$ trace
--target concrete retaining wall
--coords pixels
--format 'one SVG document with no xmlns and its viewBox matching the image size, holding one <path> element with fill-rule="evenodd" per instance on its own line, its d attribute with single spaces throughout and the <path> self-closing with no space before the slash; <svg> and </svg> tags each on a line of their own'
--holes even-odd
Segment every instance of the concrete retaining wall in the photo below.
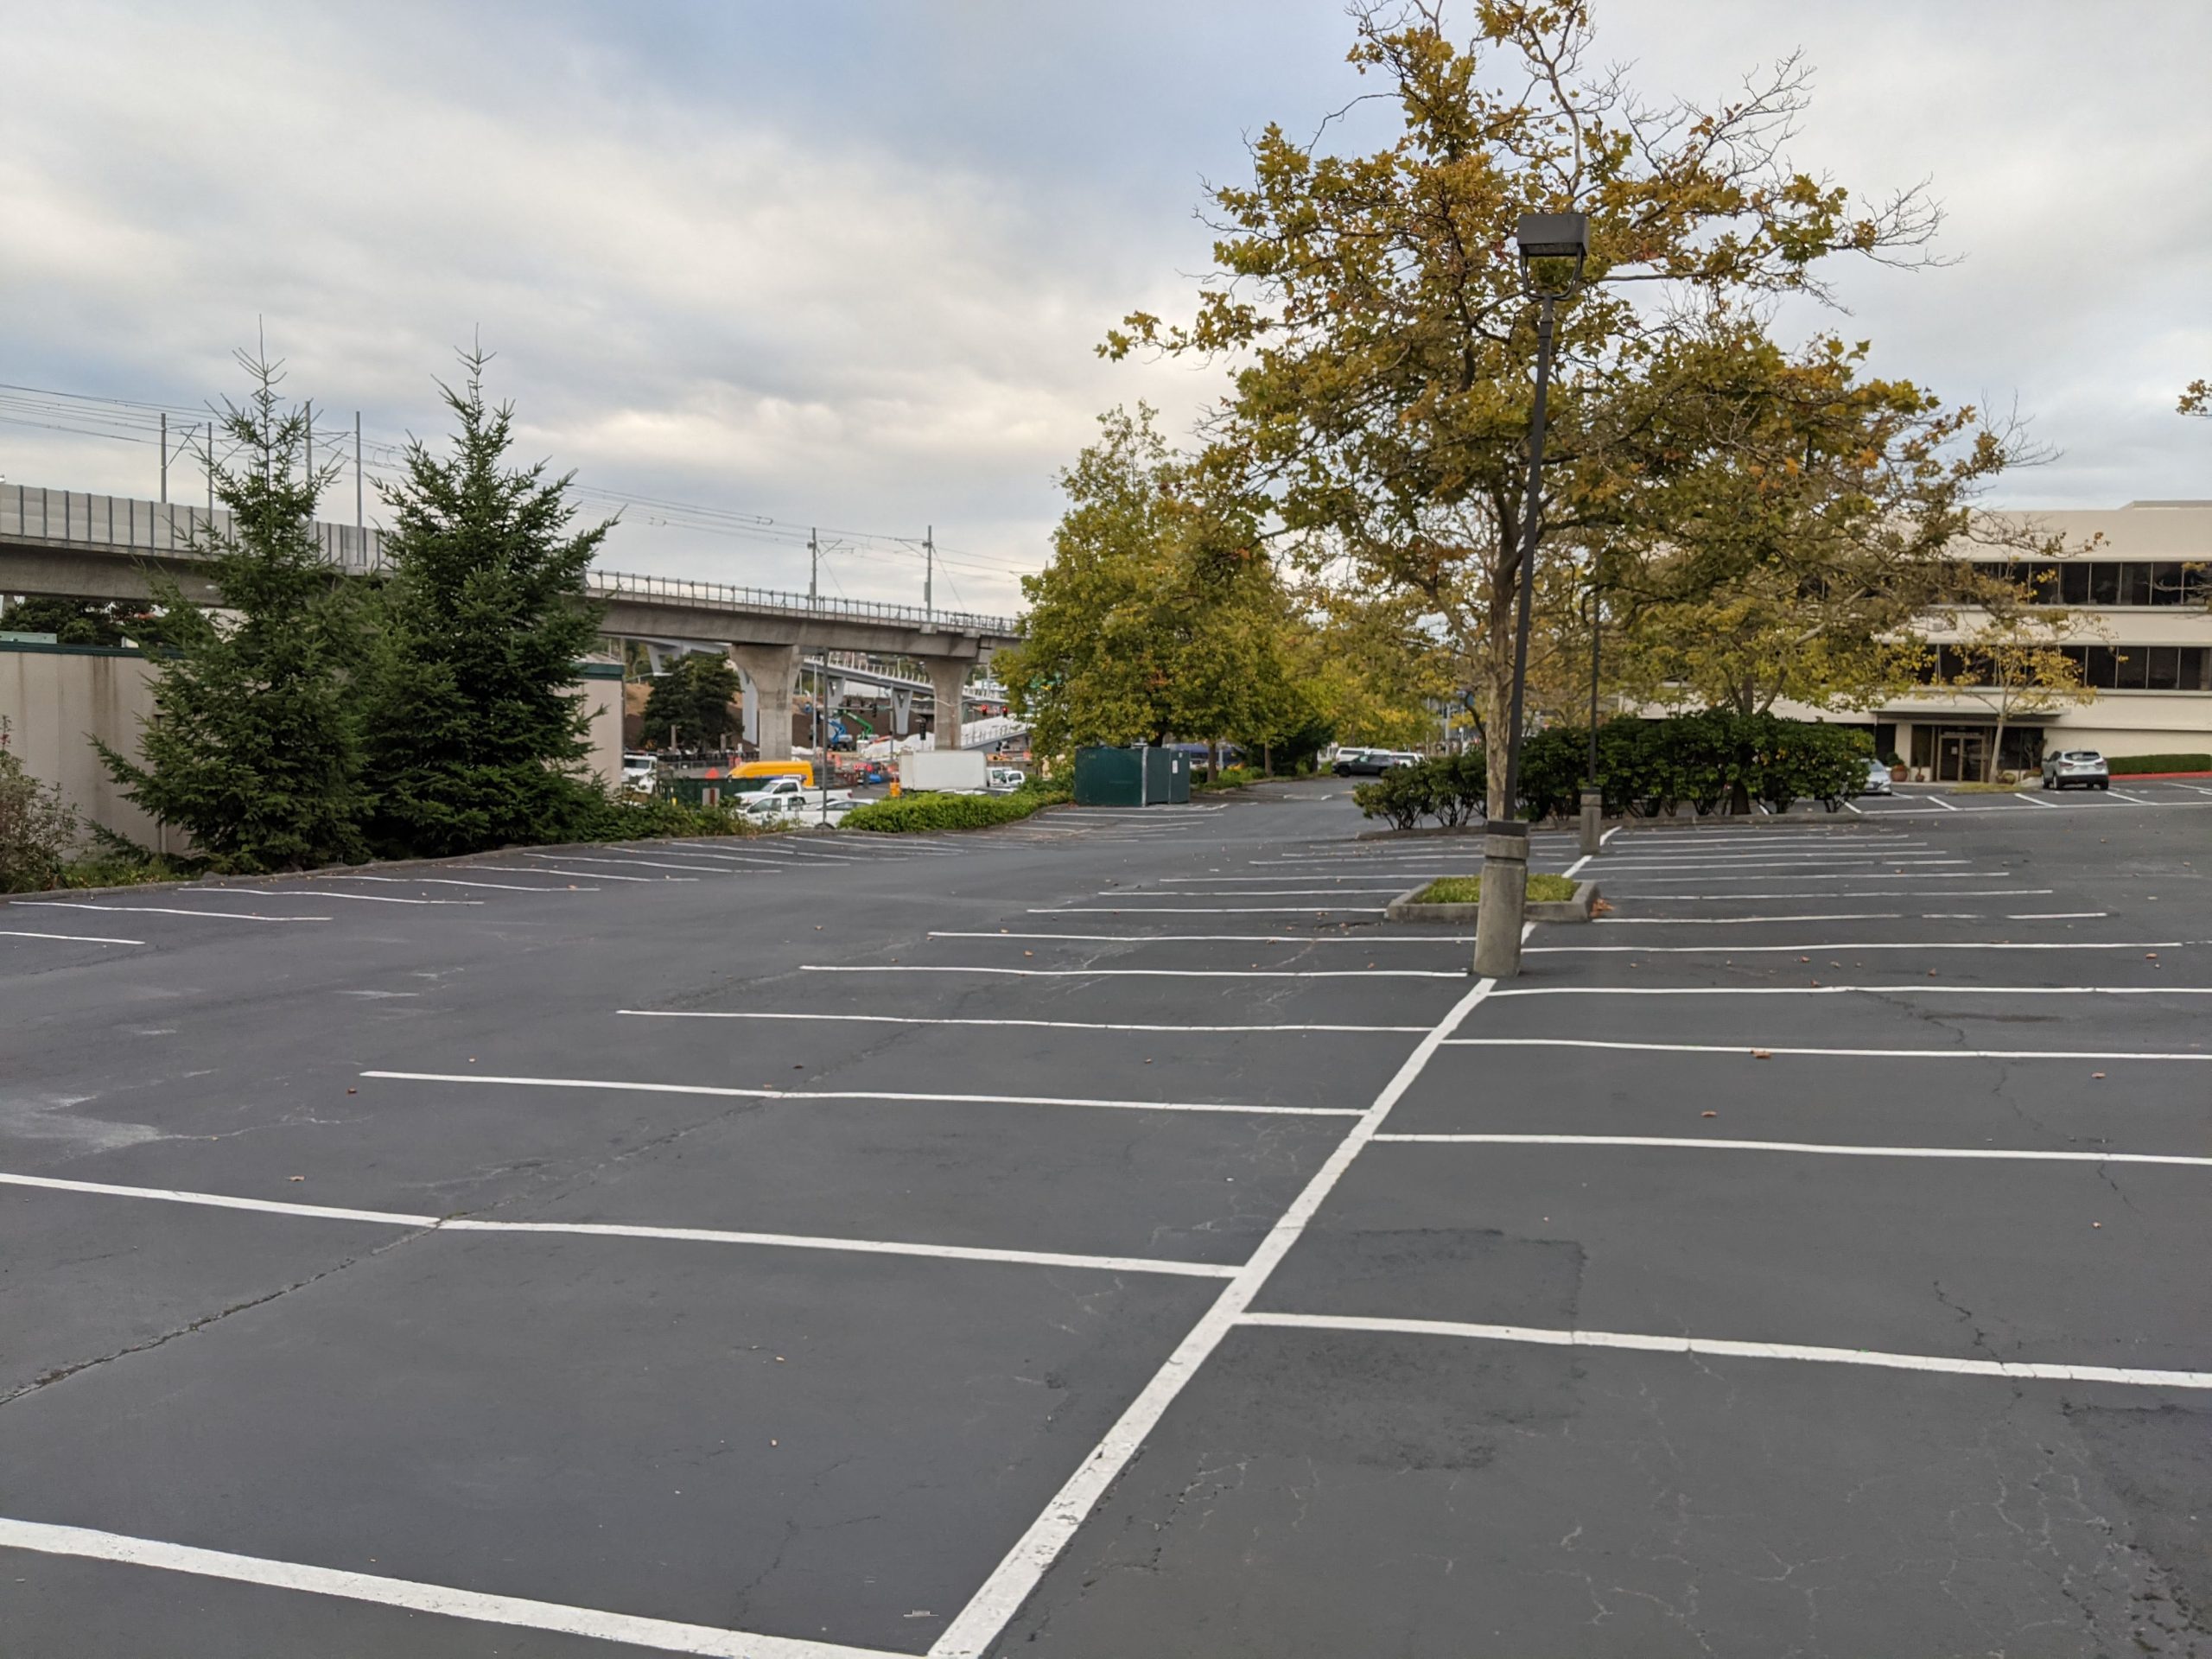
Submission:
<svg viewBox="0 0 2212 1659">
<path fill-rule="evenodd" d="M 87 820 L 158 851 L 188 851 L 188 837 L 159 824 L 120 793 L 92 745 L 94 737 L 126 755 L 137 755 L 141 726 L 155 711 L 149 665 L 139 652 L 0 641 L 0 746 L 17 754 L 33 777 L 60 787 L 64 800 Z M 588 663 L 580 665 L 580 683 L 590 719 L 588 770 L 610 782 L 619 780 L 621 769 L 621 680 L 620 665 Z"/>
</svg>

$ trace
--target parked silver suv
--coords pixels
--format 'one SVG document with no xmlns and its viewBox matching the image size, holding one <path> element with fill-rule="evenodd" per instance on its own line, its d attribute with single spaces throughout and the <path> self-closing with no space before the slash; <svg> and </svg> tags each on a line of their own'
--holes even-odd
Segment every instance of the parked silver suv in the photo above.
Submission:
<svg viewBox="0 0 2212 1659">
<path fill-rule="evenodd" d="M 2107 761 L 2099 751 L 2078 749 L 2046 753 L 2041 764 L 2041 785 L 2044 790 L 2063 789 L 2073 785 L 2109 790 L 2110 785 Z"/>
</svg>

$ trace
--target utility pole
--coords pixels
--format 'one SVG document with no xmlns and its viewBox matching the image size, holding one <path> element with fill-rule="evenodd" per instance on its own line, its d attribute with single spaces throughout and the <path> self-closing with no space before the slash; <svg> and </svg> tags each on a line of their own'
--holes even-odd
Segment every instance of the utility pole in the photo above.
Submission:
<svg viewBox="0 0 2212 1659">
<path fill-rule="evenodd" d="M 925 631 L 933 630 L 933 564 L 934 561 L 933 525 L 925 528 Z"/>
<path fill-rule="evenodd" d="M 311 487 L 315 475 L 313 410 L 310 400 L 304 406 L 306 418 L 305 464 L 306 479 Z"/>
<path fill-rule="evenodd" d="M 360 412 L 357 410 L 354 422 L 356 490 L 356 531 L 364 532 L 363 551 L 365 557 L 361 422 Z"/>
<path fill-rule="evenodd" d="M 160 443 L 160 501 L 166 505 L 168 500 L 168 460 L 167 415 L 165 411 L 160 414 L 159 440 Z"/>
<path fill-rule="evenodd" d="M 810 561 L 810 579 L 808 594 L 810 609 L 816 608 L 818 602 L 818 569 L 819 556 L 818 527 L 810 527 L 809 542 Z"/>
</svg>

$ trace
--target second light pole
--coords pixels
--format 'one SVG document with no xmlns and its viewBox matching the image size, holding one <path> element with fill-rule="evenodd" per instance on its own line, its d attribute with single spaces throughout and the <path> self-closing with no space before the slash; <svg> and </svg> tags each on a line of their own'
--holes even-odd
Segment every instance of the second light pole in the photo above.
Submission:
<svg viewBox="0 0 2212 1659">
<path fill-rule="evenodd" d="M 1513 679 L 1506 728 L 1507 753 L 1503 795 L 1507 817 L 1486 823 L 1474 965 L 1478 976 L 1503 979 L 1518 976 L 1526 904 L 1529 825 L 1518 818 L 1520 754 L 1535 565 L 1541 519 L 1541 468 L 1556 306 L 1580 289 L 1588 251 L 1588 216 L 1571 213 L 1521 214 L 1516 233 L 1523 295 L 1539 301 L 1538 346 L 1522 534 L 1515 567 L 1518 586 Z M 1557 276 L 1561 261 L 1572 261 L 1563 281 Z M 1542 279 L 1535 266 L 1546 261 Z"/>
</svg>

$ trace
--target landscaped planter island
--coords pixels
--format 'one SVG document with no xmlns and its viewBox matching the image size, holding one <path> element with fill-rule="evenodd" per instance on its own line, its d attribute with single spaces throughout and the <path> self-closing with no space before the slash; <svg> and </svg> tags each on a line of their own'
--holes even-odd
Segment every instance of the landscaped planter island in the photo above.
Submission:
<svg viewBox="0 0 2212 1659">
<path fill-rule="evenodd" d="M 1480 885 L 1479 876 L 1440 878 L 1396 897 L 1386 907 L 1387 920 L 1472 925 L 1478 920 Z M 1599 895 L 1598 884 L 1548 874 L 1529 874 L 1524 917 L 1530 921 L 1588 921 Z"/>
</svg>

